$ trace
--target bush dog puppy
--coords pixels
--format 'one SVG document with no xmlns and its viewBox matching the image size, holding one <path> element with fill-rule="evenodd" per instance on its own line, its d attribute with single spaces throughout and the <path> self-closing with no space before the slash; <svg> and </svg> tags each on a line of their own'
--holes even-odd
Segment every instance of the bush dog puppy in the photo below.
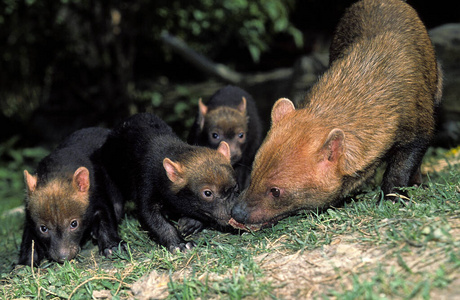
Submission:
<svg viewBox="0 0 460 300">
<path fill-rule="evenodd" d="M 103 156 L 110 175 L 119 186 L 126 200 L 134 200 L 137 206 L 139 217 L 142 224 L 158 242 L 172 252 L 179 250 L 183 251 L 193 247 L 194 243 L 185 241 L 180 233 L 186 235 L 201 229 L 205 225 L 216 223 L 226 226 L 230 218 L 230 213 L 237 187 L 234 171 L 230 163 L 230 148 L 224 141 L 218 146 L 217 151 L 209 148 L 188 145 L 177 137 L 169 126 L 154 114 L 142 113 L 131 117 L 114 129 L 102 150 Z M 179 232 L 174 226 L 169 219 L 170 215 L 179 217 Z"/>
<path fill-rule="evenodd" d="M 230 85 L 218 90 L 211 98 L 205 106 L 200 98 L 198 113 L 194 124 L 191 129 L 188 139 L 189 144 L 209 147 L 216 150 L 221 141 L 227 142 L 230 147 L 231 157 L 231 163 L 237 174 L 237 181 L 241 190 L 245 188 L 249 183 L 251 168 L 255 155 L 262 141 L 262 125 L 257 110 L 255 102 L 250 94 L 240 88 Z"/>
<path fill-rule="evenodd" d="M 321 208 L 336 204 L 345 196 L 361 185 L 374 174 L 375 168 L 383 163 L 387 164 L 381 187 L 387 199 L 394 199 L 390 194 L 400 193 L 397 187 L 405 187 L 420 183 L 419 167 L 433 134 L 435 125 L 434 112 L 440 101 L 442 81 L 434 50 L 426 30 L 416 13 L 408 4 L 399 0 L 364 0 L 356 3 L 348 9 L 338 25 L 331 44 L 329 68 L 307 94 L 304 102 L 296 109 L 289 99 L 280 99 L 273 106 L 271 116 L 271 129 L 256 156 L 253 167 L 250 186 L 242 194 L 232 211 L 232 224 L 241 228 L 243 223 L 254 229 L 266 226 L 299 210 Z"/>
<path fill-rule="evenodd" d="M 44 257 L 61 263 L 74 258 L 78 253 L 82 242 L 89 232 L 97 241 L 100 252 L 109 257 L 121 241 L 117 232 L 117 225 L 123 213 L 123 204 L 121 195 L 108 177 L 105 171 L 100 165 L 95 154 L 105 141 L 111 130 L 99 128 L 87 128 L 75 132 L 66 139 L 50 154 L 39 163 L 36 174 L 32 175 L 25 169 L 24 174 L 27 188 L 26 203 L 26 216 L 18 264 L 29 265 L 33 262 L 37 266 Z M 34 249 L 32 249 L 32 241 L 34 241 Z"/>
</svg>

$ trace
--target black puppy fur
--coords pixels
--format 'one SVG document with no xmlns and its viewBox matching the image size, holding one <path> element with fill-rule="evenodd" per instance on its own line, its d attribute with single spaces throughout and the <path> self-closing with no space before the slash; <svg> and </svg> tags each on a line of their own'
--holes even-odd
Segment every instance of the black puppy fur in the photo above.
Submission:
<svg viewBox="0 0 460 300">
<path fill-rule="evenodd" d="M 81 243 L 90 235 L 97 240 L 100 252 L 107 256 L 111 255 L 113 250 L 117 249 L 121 241 L 117 232 L 117 225 L 123 213 L 123 203 L 121 195 L 99 163 L 96 153 L 106 140 L 110 130 L 99 128 L 87 128 L 75 132 L 66 139 L 49 155 L 38 164 L 36 175 L 32 175 L 24 171 L 27 188 L 26 205 L 26 216 L 18 264 L 30 265 L 33 259 L 34 265 L 38 266 L 42 259 L 46 258 L 61 262 L 72 259 L 79 253 Z M 32 243 L 35 247 L 32 252 Z"/>
<path fill-rule="evenodd" d="M 216 149 L 220 142 L 224 141 L 228 143 L 231 149 L 232 165 L 237 174 L 237 178 L 240 190 L 243 190 L 249 183 L 252 164 L 256 153 L 262 141 L 263 134 L 262 124 L 260 120 L 255 102 L 251 95 L 239 87 L 229 85 L 218 90 L 205 105 L 200 100 L 197 116 L 188 136 L 188 143 L 194 145 L 204 146 Z"/>
<path fill-rule="evenodd" d="M 179 229 L 182 234 L 188 234 L 201 229 L 206 225 L 216 223 L 225 226 L 230 218 L 230 212 L 237 186 L 234 171 L 230 164 L 228 145 L 224 143 L 219 147 L 218 151 L 202 147 L 191 146 L 180 140 L 168 125 L 155 115 L 146 113 L 141 113 L 131 117 L 114 129 L 102 150 L 104 161 L 110 175 L 120 188 L 125 199 L 135 201 L 141 223 L 159 243 L 171 251 L 179 250 L 183 251 L 194 246 L 194 242 L 186 242 L 171 222 L 170 217 L 179 216 Z"/>
</svg>

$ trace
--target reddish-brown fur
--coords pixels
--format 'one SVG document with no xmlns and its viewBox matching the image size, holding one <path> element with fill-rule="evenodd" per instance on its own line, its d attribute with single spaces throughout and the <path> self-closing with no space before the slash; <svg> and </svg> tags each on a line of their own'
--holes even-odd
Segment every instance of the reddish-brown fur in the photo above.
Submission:
<svg viewBox="0 0 460 300">
<path fill-rule="evenodd" d="M 338 26 L 331 47 L 331 63 L 329 69 L 309 92 L 297 110 L 288 99 L 277 100 L 272 111 L 272 126 L 255 159 L 249 188 L 243 194 L 231 213 L 237 222 L 249 224 L 259 224 L 270 223 L 299 210 L 325 207 L 335 204 L 373 175 L 376 167 L 385 161 L 388 165 L 381 187 L 385 194 L 399 192 L 395 187 L 419 184 L 419 166 L 433 133 L 435 124 L 434 115 L 435 106 L 440 102 L 442 82 L 433 47 L 424 26 L 413 9 L 404 2 L 397 0 L 364 0 L 355 4 L 348 10 Z"/>
</svg>

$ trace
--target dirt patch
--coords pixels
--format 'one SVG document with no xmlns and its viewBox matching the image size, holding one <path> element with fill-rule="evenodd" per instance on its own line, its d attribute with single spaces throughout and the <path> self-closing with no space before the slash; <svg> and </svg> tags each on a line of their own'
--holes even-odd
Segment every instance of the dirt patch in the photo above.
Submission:
<svg viewBox="0 0 460 300">
<path fill-rule="evenodd" d="M 359 243 L 358 235 L 350 235 L 335 240 L 329 245 L 310 251 L 299 252 L 289 255 L 278 253 L 265 254 L 255 258 L 266 275 L 277 288 L 275 292 L 276 296 L 283 299 L 311 299 L 319 296 L 334 297 L 334 292 L 352 291 L 354 281 L 365 282 L 377 281 L 378 272 L 401 274 L 410 281 L 417 282 L 423 281 L 428 273 L 435 274 L 436 270 L 442 270 L 447 274 L 446 279 L 458 282 L 460 277 L 449 263 L 451 258 L 445 248 L 437 246 L 436 242 L 450 240 L 449 244 L 456 248 L 456 252 L 460 252 L 460 219 L 450 219 L 448 233 L 444 234 L 434 231 L 430 228 L 422 229 L 429 234 L 440 235 L 425 245 L 415 246 L 404 243 L 393 246 L 386 245 L 374 246 L 369 243 Z M 435 289 L 430 293 L 444 299 L 452 299 L 458 296 L 458 289 L 452 282 L 449 289 Z"/>
<path fill-rule="evenodd" d="M 458 147 L 450 150 L 446 153 L 446 157 L 435 161 L 423 164 L 421 168 L 422 174 L 433 173 L 438 173 L 450 167 L 460 167 L 460 147 Z"/>
<path fill-rule="evenodd" d="M 392 245 L 383 244 L 374 245 L 370 242 L 361 242 L 363 237 L 359 233 L 342 236 L 333 240 L 330 244 L 310 251 L 306 250 L 293 253 L 282 253 L 278 243 L 270 245 L 273 251 L 254 257 L 254 261 L 262 270 L 264 280 L 270 281 L 274 289 L 273 293 L 275 297 L 282 299 L 290 299 L 335 298 L 337 294 L 353 290 L 356 281 L 373 283 L 381 286 L 375 290 L 398 300 L 397 288 L 394 288 L 395 282 L 379 282 L 379 272 L 386 274 L 395 274 L 396 279 L 414 283 L 414 290 L 419 282 L 432 282 L 431 276 L 436 276 L 437 270 L 441 270 L 445 273 L 442 277 L 450 282 L 446 288 L 437 288 L 433 286 L 430 290 L 430 297 L 438 299 L 453 299 L 458 297 L 459 291 L 460 275 L 457 268 L 450 263 L 451 259 L 450 253 L 460 253 L 460 218 L 450 218 L 447 224 L 443 224 L 443 228 L 448 228 L 447 232 L 439 233 L 434 224 L 438 224 L 436 220 L 431 221 L 429 226 L 422 229 L 424 234 L 433 236 L 432 240 L 423 245 L 413 245 L 408 242 L 396 243 Z M 171 279 L 176 282 L 182 282 L 183 278 L 187 278 L 190 270 L 186 269 L 173 273 L 153 271 L 132 285 L 131 291 L 136 299 L 164 299 L 169 295 L 168 284 Z M 229 269 L 227 274 L 219 275 L 212 273 L 204 273 L 197 278 L 208 285 L 230 278 L 236 270 Z M 451 246 L 448 252 L 440 243 Z"/>
<path fill-rule="evenodd" d="M 165 299 L 169 295 L 168 288 L 168 284 L 170 280 L 170 276 L 166 273 L 160 273 L 156 271 L 153 271 L 149 274 L 145 275 L 140 279 L 132 285 L 131 290 L 135 298 L 140 300 L 155 299 Z M 177 277 L 179 272 L 176 272 L 175 278 Z"/>
<path fill-rule="evenodd" d="M 340 289 L 347 289 L 351 287 L 351 280 L 347 280 L 351 275 L 356 274 L 358 270 L 375 261 L 380 261 L 385 255 L 385 251 L 380 248 L 371 248 L 354 243 L 349 242 L 344 238 L 335 240 L 330 244 L 318 249 L 311 251 L 298 252 L 291 255 L 284 255 L 281 253 L 273 253 L 265 254 L 255 258 L 255 260 L 265 272 L 267 278 L 271 278 L 273 284 L 280 287 L 275 292 L 275 296 L 286 299 L 291 299 L 310 298 L 314 295 L 331 295 L 331 292 Z"/>
</svg>

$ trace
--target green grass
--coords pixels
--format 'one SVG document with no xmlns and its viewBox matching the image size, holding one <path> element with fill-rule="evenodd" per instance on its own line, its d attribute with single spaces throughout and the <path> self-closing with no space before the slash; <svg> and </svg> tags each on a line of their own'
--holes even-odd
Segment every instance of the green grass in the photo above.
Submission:
<svg viewBox="0 0 460 300">
<path fill-rule="evenodd" d="M 28 148 L 19 150 L 15 150 L 18 137 L 14 137 L 0 145 L 0 241 L 0 273 L 7 271 L 17 258 L 17 250 L 21 241 L 23 215 L 21 212 L 15 213 L 5 213 L 22 205 L 25 188 L 23 170 L 26 169 L 33 171 L 40 159 L 48 154 L 47 150 L 40 148 Z"/>
<path fill-rule="evenodd" d="M 191 237 L 198 245 L 190 252 L 172 254 L 150 240 L 129 212 L 120 226 L 120 235 L 128 244 L 128 251 L 119 253 L 112 259 L 101 257 L 93 244 L 88 242 L 77 259 L 61 264 L 44 261 L 39 269 L 22 266 L 11 269 L 17 257 L 21 239 L 23 214 L 4 214 L 4 212 L 22 203 L 23 189 L 22 172 L 24 162 L 11 158 L 0 166 L 1 181 L 0 224 L 0 299 L 28 298 L 35 299 L 57 299 L 61 298 L 86 299 L 108 293 L 115 299 L 139 298 L 146 297 L 175 299 L 282 299 L 286 298 L 353 299 L 427 299 L 442 295 L 456 295 L 453 287 L 460 276 L 460 165 L 454 165 L 455 151 L 431 150 L 424 164 L 429 165 L 442 160 L 451 163 L 441 170 L 430 172 L 424 187 L 409 189 L 410 201 L 393 204 L 380 200 L 382 196 L 378 188 L 372 187 L 356 195 L 340 208 L 331 208 L 321 212 L 308 212 L 284 219 L 274 226 L 255 233 L 231 234 L 208 229 Z M 33 157 L 40 157 L 42 152 L 38 151 Z"/>
</svg>

